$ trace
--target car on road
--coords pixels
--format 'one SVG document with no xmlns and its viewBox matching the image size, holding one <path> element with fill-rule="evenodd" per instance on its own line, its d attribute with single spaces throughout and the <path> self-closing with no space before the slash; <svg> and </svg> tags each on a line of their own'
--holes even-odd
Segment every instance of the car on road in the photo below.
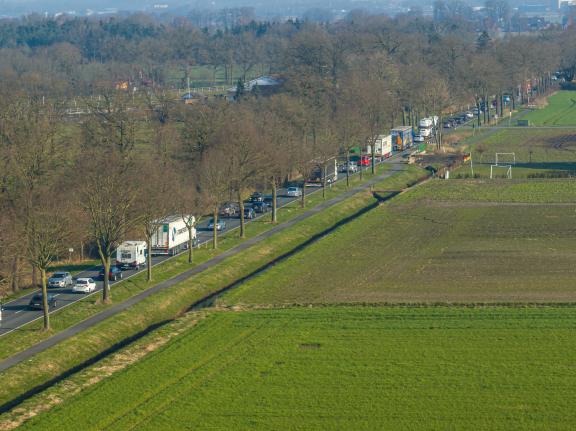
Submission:
<svg viewBox="0 0 576 431">
<path fill-rule="evenodd" d="M 452 128 L 453 126 L 452 122 L 450 121 L 445 121 L 443 124 L 443 128 L 448 129 Z"/>
<path fill-rule="evenodd" d="M 36 293 L 38 294 L 33 295 L 29 303 L 29 307 L 32 309 L 38 310 L 42 310 L 43 308 L 43 298 L 41 293 Z M 48 309 L 57 307 L 56 306 L 56 295 L 51 293 L 50 292 L 47 296 Z"/>
<path fill-rule="evenodd" d="M 222 231 L 226 229 L 226 222 L 222 220 L 218 220 L 216 223 L 216 230 L 218 231 Z M 211 219 L 208 224 L 208 229 L 213 230 L 215 225 L 215 223 L 214 219 Z"/>
<path fill-rule="evenodd" d="M 465 114 L 465 115 L 467 119 L 471 119 L 474 118 L 474 113 L 470 111 L 467 111 Z"/>
<path fill-rule="evenodd" d="M 72 276 L 69 272 L 55 272 L 48 280 L 48 287 L 53 288 L 59 288 L 72 286 L 74 282 Z"/>
<path fill-rule="evenodd" d="M 298 187 L 288 187 L 286 192 L 286 196 L 291 197 L 298 197 L 302 196 L 302 189 Z"/>
<path fill-rule="evenodd" d="M 122 270 L 116 266 L 111 266 L 109 271 L 108 278 L 111 281 L 116 281 L 123 278 Z M 104 280 L 104 268 L 102 267 L 99 272 L 99 277 L 103 278 Z"/>
<path fill-rule="evenodd" d="M 424 136 L 420 135 L 415 135 L 414 138 L 414 142 L 419 143 L 425 142 L 425 140 Z"/>
<path fill-rule="evenodd" d="M 244 207 L 244 218 L 247 219 L 251 219 L 255 218 L 256 214 L 254 208 L 252 207 Z"/>
<path fill-rule="evenodd" d="M 371 157 L 367 156 L 361 156 L 356 162 L 358 165 L 363 166 L 370 166 L 371 164 Z"/>
<path fill-rule="evenodd" d="M 237 215 L 239 212 L 239 204 L 236 202 L 226 202 L 221 206 L 220 211 L 220 216 L 227 217 L 231 217 Z"/>
<path fill-rule="evenodd" d="M 76 281 L 75 285 L 73 286 L 72 291 L 76 293 L 90 293 L 96 291 L 96 285 L 95 281 L 91 278 L 78 278 Z"/>
<path fill-rule="evenodd" d="M 265 202 L 256 202 L 252 204 L 252 207 L 256 213 L 265 213 L 269 211 L 271 205 L 268 203 L 264 201 Z"/>
<path fill-rule="evenodd" d="M 263 194 L 259 192 L 256 192 L 252 194 L 249 199 L 249 202 L 260 202 L 264 201 L 264 196 Z"/>
<path fill-rule="evenodd" d="M 352 162 L 348 163 L 350 164 L 344 164 L 339 167 L 339 172 L 342 173 L 354 173 L 358 172 L 358 167 L 356 163 Z"/>
</svg>

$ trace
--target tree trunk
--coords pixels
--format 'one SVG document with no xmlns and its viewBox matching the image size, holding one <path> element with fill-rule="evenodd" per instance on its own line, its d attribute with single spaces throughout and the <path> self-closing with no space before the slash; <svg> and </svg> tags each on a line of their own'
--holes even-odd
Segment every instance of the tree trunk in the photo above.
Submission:
<svg viewBox="0 0 576 431">
<path fill-rule="evenodd" d="M 38 288 L 37 272 L 37 270 L 36 266 L 32 265 L 32 287 L 36 288 L 37 286 Z"/>
<path fill-rule="evenodd" d="M 244 202 L 243 200 L 240 192 L 238 192 L 238 197 L 240 216 L 240 238 L 245 238 L 245 223 Z"/>
<path fill-rule="evenodd" d="M 12 264 L 11 285 L 11 289 L 14 293 L 18 292 L 20 288 L 19 283 L 19 258 L 20 257 L 16 256 L 13 259 Z"/>
<path fill-rule="evenodd" d="M 110 270 L 110 256 L 106 253 L 104 253 L 102 246 L 98 243 L 98 250 L 101 260 L 102 265 L 104 270 L 103 279 L 103 303 L 111 303 L 111 297 L 109 276 Z"/>
<path fill-rule="evenodd" d="M 327 173 L 327 166 L 325 162 L 322 167 L 322 197 L 325 201 L 326 197 L 326 194 L 327 178 L 326 179 Z"/>
<path fill-rule="evenodd" d="M 192 232 L 193 226 L 189 226 L 188 229 L 188 263 L 191 264 L 193 263 L 193 252 L 194 240 Z"/>
<path fill-rule="evenodd" d="M 305 208 L 305 199 L 306 181 L 303 182 L 301 197 L 300 204 L 301 208 Z"/>
<path fill-rule="evenodd" d="M 371 154 L 372 158 L 371 163 L 371 171 L 372 175 L 375 175 L 375 147 L 376 139 L 373 139 L 371 149 Z"/>
<path fill-rule="evenodd" d="M 214 225 L 213 226 L 213 249 L 217 249 L 218 245 L 218 233 L 217 229 L 218 219 L 218 207 L 217 205 L 214 209 L 213 214 Z"/>
<path fill-rule="evenodd" d="M 350 184 L 350 176 L 349 172 L 350 160 L 350 153 L 348 149 L 346 152 L 346 187 L 349 188 Z"/>
<path fill-rule="evenodd" d="M 49 310 L 48 299 L 47 284 L 46 269 L 42 267 L 41 271 L 42 296 L 43 308 L 43 330 L 47 332 L 50 328 Z"/>
<path fill-rule="evenodd" d="M 277 184 L 275 179 L 273 177 L 272 186 L 272 223 L 277 223 Z"/>
<path fill-rule="evenodd" d="M 147 263 L 147 281 L 150 282 L 152 281 L 152 249 L 151 242 L 152 238 L 148 236 L 147 241 L 147 257 L 146 255 Z"/>
</svg>

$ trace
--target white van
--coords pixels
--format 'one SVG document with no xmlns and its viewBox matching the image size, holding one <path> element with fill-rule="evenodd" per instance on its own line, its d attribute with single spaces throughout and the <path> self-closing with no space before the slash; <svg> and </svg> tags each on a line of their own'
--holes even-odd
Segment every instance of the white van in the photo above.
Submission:
<svg viewBox="0 0 576 431">
<path fill-rule="evenodd" d="M 125 241 L 120 245 L 116 251 L 116 266 L 126 269 L 134 269 L 138 270 L 141 266 L 146 266 L 147 260 L 147 243 L 144 241 Z"/>
</svg>

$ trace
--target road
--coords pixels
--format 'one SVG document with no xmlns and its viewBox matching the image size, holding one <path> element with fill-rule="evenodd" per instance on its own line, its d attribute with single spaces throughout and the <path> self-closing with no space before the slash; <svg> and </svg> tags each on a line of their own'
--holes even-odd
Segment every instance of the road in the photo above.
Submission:
<svg viewBox="0 0 576 431">
<path fill-rule="evenodd" d="M 28 307 L 31 297 L 40 291 L 36 291 L 4 304 L 0 324 L 0 338 L 34 321 L 41 319 L 43 314 L 41 310 L 33 310 Z M 84 277 L 95 278 L 97 285 L 97 290 L 89 295 L 72 292 L 71 288 L 49 288 L 50 292 L 56 295 L 56 306 L 50 309 L 51 313 L 72 305 L 88 296 L 97 295 L 101 292 L 103 283 L 98 278 L 99 266 L 94 269 L 75 274 L 75 278 Z M 212 238 L 212 231 L 207 227 L 210 220 L 206 219 L 197 225 L 198 247 L 210 242 Z M 301 198 L 289 197 L 285 196 L 286 189 L 280 189 L 278 193 L 278 208 L 281 208 Z M 237 229 L 240 224 L 239 218 L 225 218 L 227 226 L 226 232 Z M 143 268 L 138 271 L 134 270 L 126 270 L 122 271 L 124 281 L 147 269 Z M 382 163 L 396 164 L 409 150 L 401 154 L 397 154 Z M 174 257 L 162 256 L 153 256 L 152 261 L 154 266 Z M 321 192 L 322 187 L 308 187 L 306 191 L 308 195 L 314 193 Z M 270 213 L 258 214 L 254 220 L 264 217 L 270 217 Z M 345 175 L 339 175 L 338 181 L 345 181 Z M 111 281 L 111 287 L 123 280 Z"/>
</svg>

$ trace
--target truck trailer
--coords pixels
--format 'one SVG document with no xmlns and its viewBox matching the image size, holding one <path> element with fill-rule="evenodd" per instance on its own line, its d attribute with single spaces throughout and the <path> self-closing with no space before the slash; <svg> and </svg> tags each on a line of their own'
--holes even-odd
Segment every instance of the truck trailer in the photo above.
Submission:
<svg viewBox="0 0 576 431">
<path fill-rule="evenodd" d="M 138 270 L 141 266 L 145 266 L 147 261 L 147 243 L 144 241 L 126 241 L 119 245 L 116 251 L 116 266 L 125 269 L 134 269 Z"/>
<path fill-rule="evenodd" d="M 394 151 L 403 151 L 413 146 L 413 138 L 412 127 L 408 126 L 402 126 L 391 129 L 392 143 Z"/>
<path fill-rule="evenodd" d="M 323 186 L 324 173 L 326 174 L 326 184 L 329 185 L 338 180 L 338 162 L 337 158 L 333 158 L 326 162 L 325 166 L 326 170 L 324 171 L 324 165 L 319 163 L 315 166 L 309 178 L 306 183 L 306 186 L 313 187 L 319 187 Z"/>
<path fill-rule="evenodd" d="M 374 146 L 374 150 L 376 158 L 386 159 L 390 157 L 392 153 L 392 135 L 379 135 L 375 140 Z M 366 150 L 367 153 L 370 154 L 372 153 L 371 145 L 367 145 Z"/>
<path fill-rule="evenodd" d="M 152 238 L 151 244 L 152 254 L 155 255 L 166 255 L 173 256 L 188 248 L 188 229 L 181 215 L 174 215 L 159 221 L 159 226 Z M 192 232 L 193 241 L 196 242 L 196 229 L 193 227 Z M 188 217 L 193 221 L 195 217 L 191 216 L 183 216 Z"/>
</svg>

